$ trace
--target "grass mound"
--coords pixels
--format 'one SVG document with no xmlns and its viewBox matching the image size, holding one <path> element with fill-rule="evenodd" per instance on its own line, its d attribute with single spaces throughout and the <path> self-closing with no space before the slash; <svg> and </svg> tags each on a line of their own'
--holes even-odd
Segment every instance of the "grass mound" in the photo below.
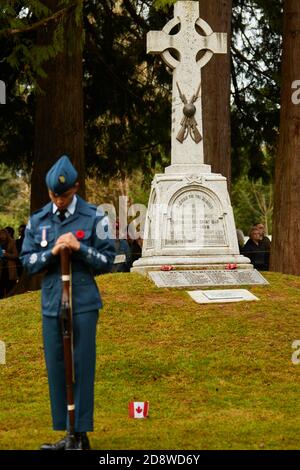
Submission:
<svg viewBox="0 0 300 470">
<path fill-rule="evenodd" d="M 291 362 L 293 340 L 300 339 L 300 277 L 268 273 L 269 286 L 248 287 L 250 291 L 260 298 L 260 302 L 230 304 L 198 305 L 183 290 L 157 289 L 151 281 L 136 274 L 116 274 L 101 276 L 98 280 L 105 306 L 100 315 L 98 330 L 97 377 L 95 389 L 95 432 L 90 436 L 93 449 L 299 449 L 300 403 L 299 397 L 300 367 Z M 44 364 L 41 333 L 40 292 L 34 292 L 0 301 L 0 339 L 7 344 L 6 365 L 0 365 L 0 449 L 37 449 L 42 442 L 55 440 L 62 435 L 51 431 L 47 378 Z M 138 420 L 128 419 L 128 402 L 132 400 L 150 402 L 149 419 Z"/>
</svg>

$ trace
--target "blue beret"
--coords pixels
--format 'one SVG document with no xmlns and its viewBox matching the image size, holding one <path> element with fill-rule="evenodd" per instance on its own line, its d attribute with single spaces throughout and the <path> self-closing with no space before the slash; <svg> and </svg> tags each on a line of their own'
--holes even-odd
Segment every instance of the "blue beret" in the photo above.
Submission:
<svg viewBox="0 0 300 470">
<path fill-rule="evenodd" d="M 64 155 L 51 167 L 46 176 L 46 183 L 48 188 L 53 192 L 58 195 L 62 194 L 73 186 L 76 182 L 78 178 L 78 174 L 76 170 L 72 164 L 68 156 Z"/>
</svg>

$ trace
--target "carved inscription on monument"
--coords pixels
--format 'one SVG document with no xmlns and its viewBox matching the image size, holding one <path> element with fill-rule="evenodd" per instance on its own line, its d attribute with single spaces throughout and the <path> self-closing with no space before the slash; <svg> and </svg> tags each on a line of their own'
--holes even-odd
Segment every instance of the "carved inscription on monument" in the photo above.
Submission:
<svg viewBox="0 0 300 470">
<path fill-rule="evenodd" d="M 157 287 L 186 287 L 188 286 L 193 287 L 212 286 L 235 285 L 244 285 L 269 284 L 257 270 L 242 270 L 229 271 L 225 270 L 212 270 L 208 271 L 202 270 L 182 270 L 184 271 L 176 270 L 167 272 L 155 271 L 149 272 L 149 276 L 155 283 Z"/>
<path fill-rule="evenodd" d="M 172 201 L 168 209 L 167 218 L 167 231 L 164 246 L 197 246 L 201 247 L 220 246 L 226 246 L 227 242 L 224 224 L 224 216 L 221 212 L 215 199 L 206 192 L 197 189 L 189 188 L 183 192 Z"/>
</svg>

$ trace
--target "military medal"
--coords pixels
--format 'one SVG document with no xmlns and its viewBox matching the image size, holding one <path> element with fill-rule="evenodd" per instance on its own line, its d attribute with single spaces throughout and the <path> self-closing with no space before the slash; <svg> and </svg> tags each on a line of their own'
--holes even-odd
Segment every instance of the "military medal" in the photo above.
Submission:
<svg viewBox="0 0 300 470">
<path fill-rule="evenodd" d="M 45 226 L 42 230 L 42 239 L 41 244 L 40 242 L 41 247 L 45 248 L 48 244 L 48 242 L 46 238 L 46 229 Z"/>
</svg>

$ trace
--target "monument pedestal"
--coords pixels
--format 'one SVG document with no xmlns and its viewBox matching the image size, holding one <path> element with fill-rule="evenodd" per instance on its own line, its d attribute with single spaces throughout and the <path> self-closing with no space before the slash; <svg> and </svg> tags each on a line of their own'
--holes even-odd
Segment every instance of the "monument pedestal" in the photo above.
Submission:
<svg viewBox="0 0 300 470">
<path fill-rule="evenodd" d="M 225 269 L 228 264 L 236 264 L 238 269 L 253 269 L 249 259 L 239 254 L 239 250 L 233 213 L 227 188 L 226 178 L 219 174 L 210 173 L 210 165 L 205 165 L 207 172 L 198 174 L 188 172 L 195 170 L 192 165 L 182 165 L 181 173 L 177 173 L 179 165 L 171 166 L 166 169 L 165 174 L 157 174 L 152 183 L 145 225 L 142 257 L 133 264 L 132 272 L 148 273 L 148 271 L 159 270 L 162 265 L 170 265 L 175 269 L 207 269 L 211 270 L 220 269 Z"/>
</svg>

